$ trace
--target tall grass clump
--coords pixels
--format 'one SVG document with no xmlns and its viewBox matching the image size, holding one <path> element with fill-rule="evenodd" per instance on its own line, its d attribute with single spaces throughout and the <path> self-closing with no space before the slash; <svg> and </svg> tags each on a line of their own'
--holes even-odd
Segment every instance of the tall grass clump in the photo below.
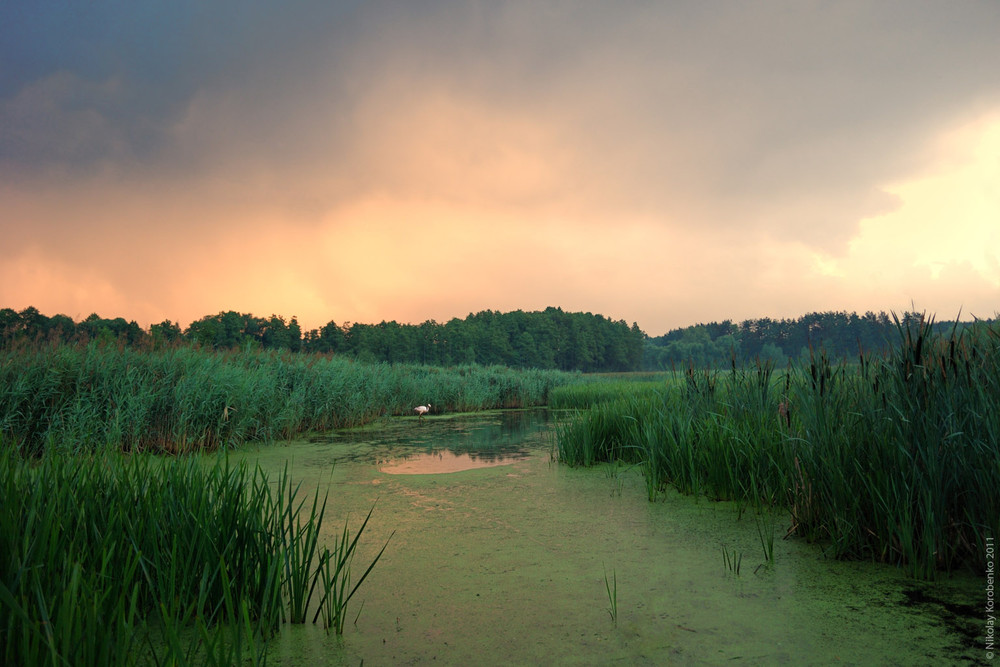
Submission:
<svg viewBox="0 0 1000 667">
<path fill-rule="evenodd" d="M 1000 531 L 1000 330 L 982 325 L 945 336 L 932 334 L 932 320 L 897 321 L 901 344 L 884 358 L 862 357 L 854 375 L 832 371 L 822 358 L 812 364 L 808 378 L 797 391 L 803 409 L 794 413 L 793 429 L 809 444 L 796 450 L 797 482 L 792 504 L 797 524 L 809 535 L 831 538 L 837 556 L 866 557 L 902 564 L 914 577 L 933 579 L 937 571 L 967 564 L 979 568 L 985 561 L 985 537 Z"/>
<path fill-rule="evenodd" d="M 216 664 L 259 663 L 264 661 L 266 642 L 283 621 L 304 622 L 306 614 L 292 615 L 308 586 L 310 593 L 319 581 L 321 596 L 332 592 L 326 581 L 347 576 L 337 559 L 335 571 L 319 570 L 334 557 L 328 547 L 315 545 L 323 516 L 323 505 L 314 497 L 310 510 L 284 475 L 278 481 L 279 494 L 272 493 L 267 476 L 261 470 L 219 463 L 210 467 L 194 459 L 151 460 L 147 457 L 46 455 L 35 461 L 26 460 L 5 447 L 0 452 L 0 664 L 21 665 L 93 664 Z M 365 526 L 351 538 L 354 546 Z"/>
<path fill-rule="evenodd" d="M 646 403 L 633 397 L 596 405 L 588 410 L 584 419 L 576 419 L 562 422 L 558 427 L 559 459 L 573 465 L 589 466 L 599 462 L 628 461 L 636 459 L 629 450 L 633 449 L 639 423 L 636 417 L 636 413 L 644 410 Z M 571 447 L 565 443 L 572 443 Z"/>
<path fill-rule="evenodd" d="M 304 432 L 362 425 L 388 415 L 408 414 L 414 405 L 432 403 L 436 410 L 459 411 L 546 405 L 552 388 L 578 380 L 579 375 L 555 371 L 515 370 L 499 367 L 467 366 L 447 369 L 417 365 L 367 364 L 339 357 L 256 351 L 216 352 L 185 347 L 147 351 L 94 344 L 86 346 L 27 346 L 0 350 L 0 434 L 9 445 L 35 456 L 43 451 L 92 452 L 109 448 L 127 451 L 187 452 L 238 446 L 245 442 L 287 439 Z"/>
<path fill-rule="evenodd" d="M 643 464 L 651 500 L 668 484 L 688 493 L 735 501 L 742 507 L 783 507 L 791 513 L 790 533 L 823 543 L 835 557 L 869 559 L 902 565 L 914 578 L 933 579 L 937 571 L 985 564 L 985 537 L 1000 533 L 1000 330 L 981 323 L 961 331 L 935 335 L 930 320 L 896 321 L 900 342 L 883 356 L 860 355 L 858 363 L 833 365 L 822 350 L 814 351 L 805 363 L 780 371 L 763 362 L 720 372 L 685 371 L 682 381 L 665 384 L 660 397 L 608 396 L 563 425 L 558 434 L 559 459 L 574 466 L 619 459 Z M 570 391 L 585 396 L 581 387 Z"/>
<path fill-rule="evenodd" d="M 630 392 L 599 400 L 590 408 L 560 427 L 558 442 L 560 460 L 571 465 L 590 465 L 599 461 L 620 460 L 643 465 L 650 499 L 655 498 L 666 485 L 672 485 L 684 492 L 720 499 L 738 499 L 748 495 L 768 498 L 767 483 L 778 483 L 772 463 L 781 447 L 777 416 L 759 407 L 774 398 L 776 383 L 770 366 L 762 363 L 749 370 L 739 369 L 724 373 L 691 369 L 659 385 L 624 385 Z M 586 394 L 581 389 L 569 388 L 575 394 Z M 602 396 L 605 388 L 601 388 L 593 395 Z"/>
<path fill-rule="evenodd" d="M 578 381 L 553 387 L 549 396 L 548 407 L 552 409 L 584 409 L 592 406 L 627 397 L 651 396 L 661 394 L 667 386 L 678 381 L 676 375 L 668 373 L 640 374 L 640 379 L 629 379 L 616 374 L 608 375 L 580 375 Z"/>
</svg>

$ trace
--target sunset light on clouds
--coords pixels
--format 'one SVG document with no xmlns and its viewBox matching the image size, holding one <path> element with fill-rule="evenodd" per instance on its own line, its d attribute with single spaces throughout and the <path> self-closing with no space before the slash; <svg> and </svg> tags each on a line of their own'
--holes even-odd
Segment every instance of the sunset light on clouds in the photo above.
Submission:
<svg viewBox="0 0 1000 667">
<path fill-rule="evenodd" d="M 994 316 L 1000 308 L 1000 6 L 995 2 L 481 2 L 320 2 L 84 3 L 71 7 L 14 0 L 0 9 L 0 307 L 134 319 L 144 328 L 168 318 L 181 324 L 224 310 L 297 317 L 305 329 L 346 322 L 446 320 L 486 309 L 588 311 L 636 323 L 651 336 L 700 322 L 757 317 L 796 317 L 810 311 L 927 310 L 941 319 Z"/>
</svg>

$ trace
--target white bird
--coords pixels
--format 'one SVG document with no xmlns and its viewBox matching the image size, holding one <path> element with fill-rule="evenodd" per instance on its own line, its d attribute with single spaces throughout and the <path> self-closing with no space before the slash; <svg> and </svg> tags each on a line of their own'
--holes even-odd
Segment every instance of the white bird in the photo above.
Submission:
<svg viewBox="0 0 1000 667">
<path fill-rule="evenodd" d="M 418 419 L 422 419 L 424 415 L 430 411 L 431 406 L 432 405 L 428 403 L 427 405 L 423 405 L 415 407 L 414 410 L 418 415 Z"/>
</svg>

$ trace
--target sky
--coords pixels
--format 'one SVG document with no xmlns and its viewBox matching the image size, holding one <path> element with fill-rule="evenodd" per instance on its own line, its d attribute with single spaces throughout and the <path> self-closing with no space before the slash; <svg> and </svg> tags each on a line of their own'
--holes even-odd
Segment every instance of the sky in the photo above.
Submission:
<svg viewBox="0 0 1000 667">
<path fill-rule="evenodd" d="M 226 310 L 297 318 L 305 330 L 326 324 L 442 321 L 484 310 L 540 310 L 552 305 L 634 323 L 651 336 L 706 321 L 794 317 L 817 311 L 922 311 L 943 320 L 996 316 L 1000 307 L 1000 2 L 989 0 L 776 1 L 487 1 L 413 0 L 386 2 L 223 0 L 45 2 L 10 0 L 0 4 L 0 308 L 36 307 L 45 315 L 124 317 L 145 327 L 168 319 L 181 325 Z"/>
</svg>

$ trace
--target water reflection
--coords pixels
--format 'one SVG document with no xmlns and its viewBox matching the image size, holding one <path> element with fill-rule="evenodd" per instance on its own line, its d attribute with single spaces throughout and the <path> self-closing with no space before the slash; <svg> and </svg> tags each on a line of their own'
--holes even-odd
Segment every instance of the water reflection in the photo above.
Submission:
<svg viewBox="0 0 1000 667">
<path fill-rule="evenodd" d="M 550 416 L 546 409 L 508 410 L 464 415 L 430 417 L 420 420 L 398 418 L 379 425 L 377 430 L 363 429 L 340 431 L 312 437 L 309 442 L 320 447 L 335 445 L 340 453 L 337 460 L 375 464 L 380 471 L 391 474 L 426 474 L 443 473 L 508 464 L 526 458 L 534 451 L 552 446 Z"/>
<path fill-rule="evenodd" d="M 470 453 L 457 454 L 448 450 L 436 450 L 432 452 L 416 454 L 397 459 L 390 459 L 377 462 L 377 466 L 380 472 L 391 474 L 436 474 L 457 472 L 471 469 L 506 465 L 526 458 L 527 454 L 517 454 L 506 456 L 502 456 L 492 453 L 481 456 Z"/>
</svg>

